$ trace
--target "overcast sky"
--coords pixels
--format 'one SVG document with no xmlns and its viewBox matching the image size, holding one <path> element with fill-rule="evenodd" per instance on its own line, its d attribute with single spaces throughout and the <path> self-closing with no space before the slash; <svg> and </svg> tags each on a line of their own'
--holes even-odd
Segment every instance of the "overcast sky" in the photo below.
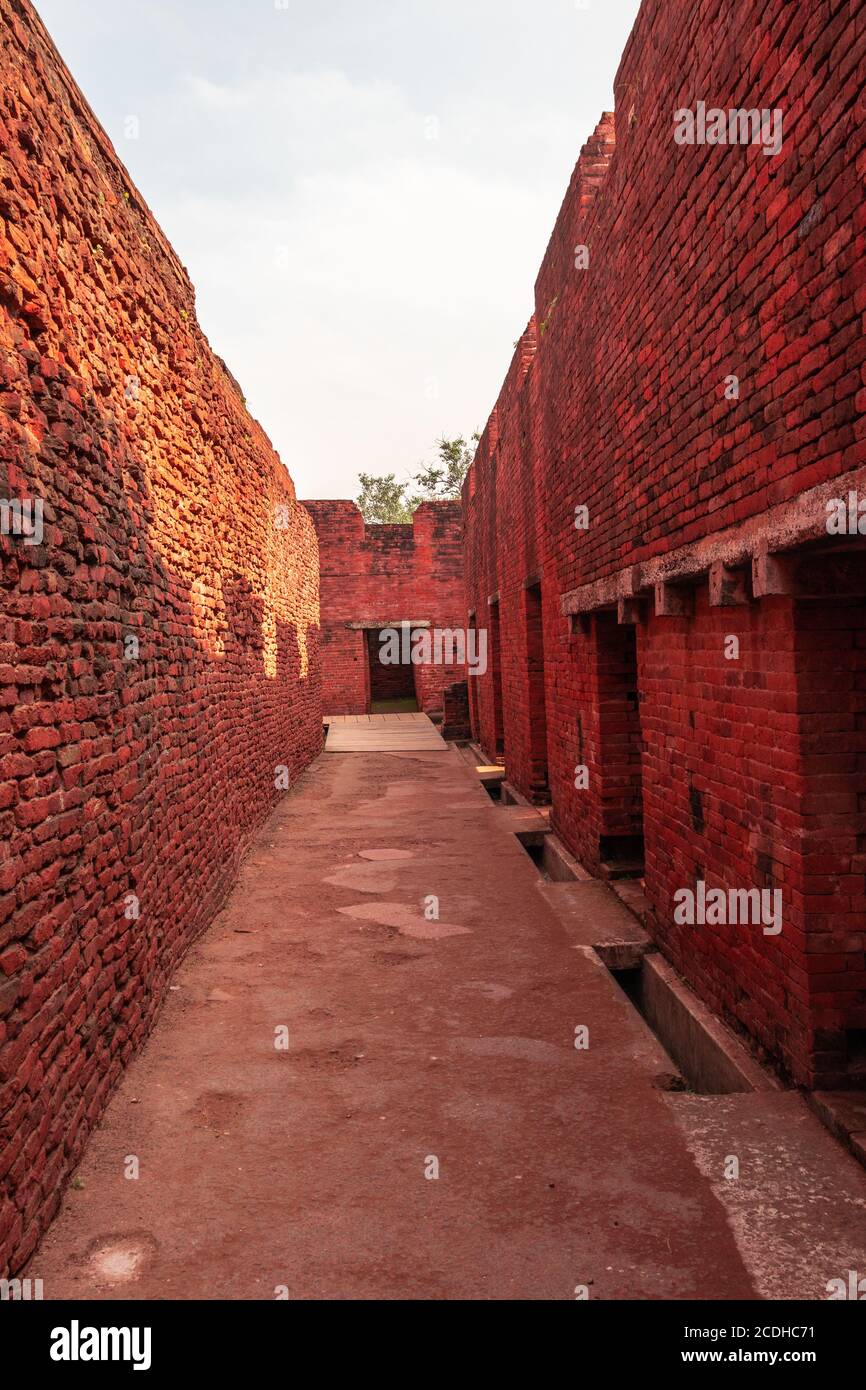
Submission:
<svg viewBox="0 0 866 1390">
<path fill-rule="evenodd" d="M 250 409 L 272 438 L 302 497 L 355 496 L 358 471 L 407 473 L 432 456 L 435 438 L 482 429 L 531 308 L 534 279 L 579 150 L 604 109 L 613 109 L 612 82 L 640 0 L 145 0 L 36 0 L 36 8 L 130 172 L 193 277 L 201 326 L 243 387 Z"/>
</svg>

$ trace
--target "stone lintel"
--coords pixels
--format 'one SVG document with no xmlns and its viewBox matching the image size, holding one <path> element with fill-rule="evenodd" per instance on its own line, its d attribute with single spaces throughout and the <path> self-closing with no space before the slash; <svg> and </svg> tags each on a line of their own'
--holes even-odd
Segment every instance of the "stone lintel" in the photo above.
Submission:
<svg viewBox="0 0 866 1390">
<path fill-rule="evenodd" d="M 846 496 L 851 490 L 861 496 L 866 495 L 866 467 L 861 467 L 819 485 L 741 522 L 591 582 L 562 595 L 561 610 L 565 615 L 590 612 L 617 605 L 620 599 L 650 591 L 660 584 L 697 584 L 718 564 L 729 570 L 752 569 L 754 556 L 765 555 L 781 563 L 781 569 L 766 565 L 759 576 L 759 585 L 765 575 L 767 584 L 782 584 L 788 553 L 817 541 L 827 546 L 832 540 L 827 531 L 827 504 L 832 499 Z M 768 588 L 767 595 L 777 590 Z"/>
<path fill-rule="evenodd" d="M 694 593 L 692 588 L 682 585 L 678 585 L 663 581 L 654 586 L 654 609 L 656 617 L 689 617 L 693 615 L 694 609 Z"/>
<path fill-rule="evenodd" d="M 643 603 L 640 597 L 635 598 L 620 598 L 617 605 L 617 620 L 620 625 L 636 625 L 642 621 L 643 611 Z"/>
<path fill-rule="evenodd" d="M 732 607 L 745 606 L 750 602 L 745 569 L 729 567 L 721 561 L 717 561 L 709 569 L 709 602 L 711 607 Z"/>
<path fill-rule="evenodd" d="M 347 629 L 362 631 L 380 631 L 384 629 L 395 629 L 399 630 L 404 626 L 414 629 L 430 629 L 432 625 L 428 620 L 414 620 L 398 619 L 389 621 L 350 621 L 345 624 Z"/>
<path fill-rule="evenodd" d="M 752 590 L 756 599 L 776 595 L 793 595 L 796 590 L 795 564 L 792 558 L 786 555 L 774 555 L 762 550 L 755 553 L 752 558 Z"/>
</svg>

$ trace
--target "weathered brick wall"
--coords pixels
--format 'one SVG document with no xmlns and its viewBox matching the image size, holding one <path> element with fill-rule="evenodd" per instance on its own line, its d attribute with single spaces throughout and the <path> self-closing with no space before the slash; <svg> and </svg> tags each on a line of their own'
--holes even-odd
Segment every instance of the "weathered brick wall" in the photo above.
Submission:
<svg viewBox="0 0 866 1390">
<path fill-rule="evenodd" d="M 802 780 L 797 735 L 797 700 L 791 601 L 781 597 L 733 610 L 711 609 L 705 592 L 697 592 L 694 618 L 649 618 L 639 631 L 646 875 L 656 913 L 657 929 L 672 961 L 715 1010 L 748 1031 L 766 1053 L 783 1060 L 790 1071 L 806 1078 L 810 1043 L 806 1017 L 808 967 L 800 872 Z M 693 888 L 699 879 L 712 888 L 758 887 L 783 891 L 784 931 L 775 938 L 741 925 L 718 925 L 711 929 L 676 924 L 674 894 L 681 887 Z M 726 660 L 723 645 L 729 635 L 740 639 L 740 660 Z"/>
<path fill-rule="evenodd" d="M 305 501 L 316 527 L 320 549 L 323 683 L 325 713 L 358 714 L 368 712 L 370 697 L 369 660 L 364 623 L 369 627 L 414 621 L 427 622 L 437 629 L 466 629 L 466 606 L 462 551 L 462 511 L 460 503 L 423 503 L 415 512 L 412 525 L 366 525 L 355 502 L 343 500 Z M 427 712 L 443 710 L 445 687 L 465 677 L 463 664 L 417 665 L 414 674 L 418 706 Z"/>
<path fill-rule="evenodd" d="M 499 599 L 499 661 L 492 649 L 490 678 L 478 681 L 478 734 L 486 750 L 495 755 L 496 698 L 493 678 L 498 668 L 501 686 L 503 735 L 509 751 L 509 777 L 529 795 L 541 790 L 533 756 L 533 728 L 539 717 L 538 692 L 531 689 L 529 654 L 530 636 L 524 583 L 542 576 L 541 522 L 544 480 L 540 454 L 534 446 L 534 424 L 537 402 L 530 365 L 536 349 L 537 329 L 533 318 L 519 342 L 493 416 L 482 437 L 470 480 L 475 493 L 469 503 L 473 531 L 467 530 L 466 561 L 470 607 L 475 609 L 478 627 L 495 633 L 495 622 L 491 628 L 490 599 Z"/>
<path fill-rule="evenodd" d="M 170 975 L 191 940 L 210 922 L 234 878 L 240 853 L 277 798 L 276 767 L 296 777 L 321 748 L 316 534 L 286 472 L 197 325 L 191 284 L 28 4 L 0 0 L 0 497 L 45 499 L 42 543 L 0 536 L 0 1271 L 21 1265 L 32 1250 L 120 1074 L 153 1022 Z"/>
<path fill-rule="evenodd" d="M 808 651 L 817 635 L 802 602 L 747 592 L 744 608 L 709 606 L 708 566 L 736 551 L 747 582 L 771 512 L 789 506 L 775 532 L 807 522 L 817 540 L 822 516 L 811 489 L 862 468 L 866 460 L 864 311 L 866 6 L 825 1 L 804 6 L 741 0 L 723 10 L 708 0 L 684 10 L 672 0 L 645 0 L 615 80 L 616 115 L 606 115 L 582 151 L 537 279 L 534 314 L 488 424 L 464 490 L 468 603 L 483 626 L 498 595 L 503 658 L 502 717 L 508 778 L 531 795 L 530 728 L 536 707 L 525 628 L 524 586 L 540 574 L 544 623 L 544 710 L 553 826 L 590 868 L 601 869 L 605 837 L 639 830 L 635 720 L 605 678 L 604 611 L 637 626 L 638 719 L 643 745 L 640 772 L 647 887 L 657 938 L 698 991 L 800 1080 L 838 1084 L 852 1061 L 852 1031 L 864 1028 L 866 934 L 850 926 L 866 887 L 856 786 L 849 786 L 838 811 L 810 798 L 818 765 L 804 753 L 821 736 L 808 712 Z M 671 919 L 671 894 L 700 875 L 722 887 L 779 886 L 785 897 L 785 928 L 780 940 L 738 929 L 675 931 Z M 710 107 L 782 110 L 782 152 L 769 157 L 756 145 L 676 145 L 673 113 L 703 100 Z M 651 571 L 689 546 L 704 546 L 691 583 L 694 616 L 656 616 Z M 493 673 L 481 681 L 472 701 L 475 733 L 493 754 L 495 693 Z M 847 706 L 849 743 L 836 754 L 850 760 L 866 754 L 866 735 Z M 725 637 L 743 638 L 737 662 L 724 658 Z M 588 768 L 588 788 L 575 787 L 576 766 Z M 588 529 L 574 527 L 578 506 L 588 508 Z"/>
</svg>

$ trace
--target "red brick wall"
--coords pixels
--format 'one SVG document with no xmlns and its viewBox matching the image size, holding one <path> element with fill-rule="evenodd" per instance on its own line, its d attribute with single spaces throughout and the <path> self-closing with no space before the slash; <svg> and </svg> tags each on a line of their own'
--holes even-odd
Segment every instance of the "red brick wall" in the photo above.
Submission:
<svg viewBox="0 0 866 1390">
<path fill-rule="evenodd" d="M 305 501 L 315 524 L 319 540 L 321 577 L 322 653 L 325 711 L 332 714 L 357 714 L 369 711 L 370 687 L 366 637 L 359 624 L 392 624 L 407 621 L 429 622 L 438 629 L 466 629 L 467 618 L 462 555 L 462 513 L 460 503 L 424 503 L 415 512 L 412 525 L 366 525 L 354 502 L 342 500 Z M 442 711 L 446 686 L 465 677 L 462 664 L 418 665 L 415 669 L 418 706 L 426 711 Z"/>
<path fill-rule="evenodd" d="M 554 634 L 549 629 L 549 597 L 543 577 L 542 525 L 545 478 L 542 456 L 535 445 L 538 407 L 531 366 L 537 338 L 534 319 L 520 340 L 497 405 L 483 435 L 463 496 L 467 516 L 465 558 L 469 607 L 475 610 L 478 629 L 488 631 L 489 668 L 487 677 L 475 678 L 476 734 L 489 756 L 495 756 L 497 726 L 501 722 L 509 757 L 509 777 L 527 796 L 544 795 L 539 783 L 538 709 L 530 669 L 531 636 L 527 622 L 526 580 L 537 579 L 542 582 L 542 619 L 545 626 L 544 650 Z M 498 599 L 499 642 L 491 615 L 491 599 Z M 496 680 L 497 669 L 502 692 L 501 720 L 497 715 Z"/>
<path fill-rule="evenodd" d="M 284 764 L 293 780 L 321 748 L 317 544 L 308 513 L 296 502 L 291 480 L 198 327 L 191 284 L 28 4 L 0 0 L 0 496 L 45 499 L 44 542 L 29 547 L 20 536 L 0 538 L 0 1271 L 21 1267 L 47 1222 L 115 1083 L 152 1024 L 171 973 L 189 944 L 212 919 L 234 878 L 240 854 L 276 800 L 275 769 Z"/>
<path fill-rule="evenodd" d="M 651 618 L 639 632 L 646 876 L 656 915 L 656 929 L 672 962 L 716 1011 L 748 1031 L 766 1053 L 782 1060 L 791 1072 L 807 1076 L 809 1039 L 804 927 L 799 871 L 802 777 L 799 757 L 792 606 L 790 599 L 776 598 L 733 610 L 710 609 L 706 592 L 697 592 L 694 618 Z M 744 925 L 680 926 L 674 922 L 674 892 L 693 887 L 700 878 L 713 888 L 748 887 L 782 889 L 784 909 L 783 932 L 775 938 Z M 737 635 L 741 647 L 738 661 L 725 658 L 725 638 Z"/>
<path fill-rule="evenodd" d="M 860 896 L 861 847 L 853 787 L 833 828 L 844 848 L 835 856 L 809 790 L 820 773 L 803 750 L 821 737 L 806 703 L 817 634 L 794 599 L 749 597 L 745 609 L 709 608 L 706 572 L 697 582 L 694 617 L 653 617 L 653 590 L 640 592 L 641 567 L 690 543 L 748 523 L 757 538 L 769 509 L 788 502 L 814 508 L 805 491 L 866 463 L 866 276 L 865 5 L 742 0 L 723 10 L 706 0 L 684 11 L 674 0 L 645 0 L 615 80 L 616 115 L 605 115 L 581 154 L 536 281 L 534 317 L 521 341 L 464 487 L 468 603 L 486 623 L 490 597 L 499 595 L 506 764 L 509 780 L 532 792 L 532 674 L 523 611 L 525 584 L 540 576 L 544 614 L 545 716 L 553 827 L 591 869 L 600 869 L 603 836 L 644 825 L 647 887 L 658 941 L 702 994 L 800 1081 L 844 1079 L 845 1031 L 864 1027 L 863 935 L 843 925 Z M 780 886 L 785 897 L 785 928 L 780 939 L 676 932 L 671 921 L 671 894 L 692 883 L 697 867 L 721 886 Z M 639 717 L 624 728 L 619 769 L 610 753 L 611 713 L 596 615 L 568 620 L 562 596 L 609 582 L 604 604 L 613 619 L 637 620 Z M 720 107 L 781 108 L 784 146 L 775 158 L 754 147 L 675 144 L 673 112 L 701 101 Z M 488 674 L 473 699 L 474 733 L 494 752 L 494 684 Z M 724 660 L 724 638 L 741 632 L 740 661 Z M 576 765 L 589 767 L 589 789 L 574 788 Z M 589 507 L 589 530 L 575 529 L 575 507 Z M 739 377 L 739 398 L 725 399 L 726 377 Z M 575 267 L 577 246 L 589 248 L 589 268 Z M 831 930 L 818 899 L 830 895 Z"/>
</svg>

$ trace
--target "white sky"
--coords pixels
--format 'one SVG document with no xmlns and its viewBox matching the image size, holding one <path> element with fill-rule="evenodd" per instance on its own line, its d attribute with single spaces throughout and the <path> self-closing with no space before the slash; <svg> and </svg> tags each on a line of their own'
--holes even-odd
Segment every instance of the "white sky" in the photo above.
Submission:
<svg viewBox="0 0 866 1390">
<path fill-rule="evenodd" d="M 294 479 L 299 497 L 355 497 L 358 471 L 406 475 L 434 454 L 434 439 L 483 428 L 532 305 L 534 279 L 580 147 L 613 100 L 612 82 L 640 0 L 179 0 L 34 0 L 57 46 L 192 277 L 202 328 L 231 369 Z M 125 135 L 129 116 L 139 121 L 138 139 Z"/>
</svg>

